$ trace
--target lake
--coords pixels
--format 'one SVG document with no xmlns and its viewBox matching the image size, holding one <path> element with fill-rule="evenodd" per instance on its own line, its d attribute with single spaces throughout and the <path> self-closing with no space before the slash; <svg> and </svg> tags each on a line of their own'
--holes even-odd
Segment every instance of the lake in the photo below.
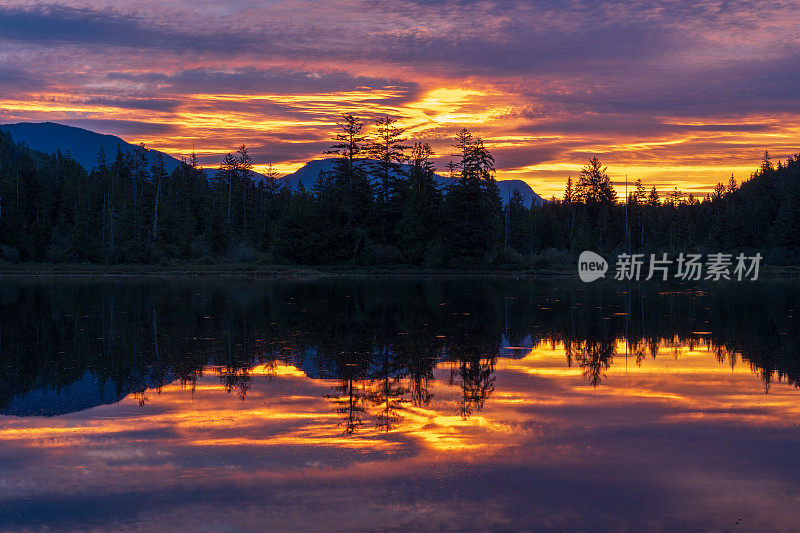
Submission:
<svg viewBox="0 0 800 533">
<path fill-rule="evenodd" d="M 493 530 L 672 531 L 679 530 L 796 530 L 800 503 L 800 283 L 789 281 L 683 284 L 597 282 L 585 285 L 573 279 L 245 280 L 166 278 L 93 281 L 64 279 L 0 280 L 0 529 L 249 531 L 256 530 Z"/>
</svg>

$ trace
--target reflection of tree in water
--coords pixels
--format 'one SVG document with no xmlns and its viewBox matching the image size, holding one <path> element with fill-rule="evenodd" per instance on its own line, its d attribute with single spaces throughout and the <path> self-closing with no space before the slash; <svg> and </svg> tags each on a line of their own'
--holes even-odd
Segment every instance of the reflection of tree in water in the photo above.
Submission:
<svg viewBox="0 0 800 533">
<path fill-rule="evenodd" d="M 621 364 L 623 344 L 627 361 L 639 364 L 671 348 L 676 355 L 682 347 L 709 346 L 722 365 L 748 364 L 768 389 L 775 380 L 800 383 L 800 326 L 795 312 L 800 304 L 800 290 L 780 283 L 740 285 L 730 291 L 720 284 L 700 292 L 683 286 L 664 289 L 659 284 L 641 285 L 495 281 L 309 282 L 228 282 L 221 284 L 192 282 L 119 282 L 7 283 L 0 286 L 0 409 L 30 391 L 45 389 L 58 391 L 91 375 L 99 388 L 111 385 L 119 398 L 132 394 L 146 404 L 149 394 L 172 382 L 193 389 L 204 368 L 217 368 L 223 389 L 245 399 L 253 381 L 252 366 L 282 361 L 302 369 L 309 377 L 335 379 L 339 385 L 329 399 L 349 433 L 368 423 L 389 431 L 396 426 L 408 406 L 423 408 L 430 405 L 435 366 L 450 367 L 449 383 L 460 388 L 460 399 L 453 409 L 465 418 L 482 409 L 494 390 L 494 368 L 502 346 L 564 345 L 568 363 L 580 366 L 589 384 L 600 386 L 612 364 Z"/>
<path fill-rule="evenodd" d="M 402 405 L 409 401 L 404 397 L 409 390 L 403 386 L 402 377 L 407 374 L 406 369 L 389 353 L 389 347 L 385 345 L 379 348 L 378 365 L 370 380 L 370 391 L 367 396 L 367 400 L 377 408 L 378 412 L 376 424 L 378 428 L 383 428 L 387 432 L 395 426 L 392 426 L 401 420 L 400 412 Z"/>
<path fill-rule="evenodd" d="M 325 396 L 332 402 L 334 412 L 343 416 L 342 424 L 346 434 L 352 434 L 365 424 L 364 420 L 369 395 L 365 389 L 364 375 L 374 356 L 374 348 L 372 339 L 359 335 L 357 330 L 345 323 L 343 328 L 332 331 L 327 330 L 318 338 L 322 341 L 309 351 L 317 355 L 312 359 L 321 364 L 325 376 L 335 377 L 338 381 L 333 393 Z M 341 341 L 337 343 L 332 340 L 337 338 Z"/>
<path fill-rule="evenodd" d="M 353 433 L 366 424 L 365 417 L 370 416 L 374 421 L 374 426 L 387 432 L 395 428 L 402 419 L 405 406 L 425 407 L 432 397 L 428 390 L 429 382 L 433 380 L 433 368 L 437 362 L 432 360 L 424 373 L 413 372 L 407 368 L 392 366 L 385 347 L 382 354 L 377 357 L 380 362 L 373 371 L 350 375 L 340 379 L 333 394 L 327 395 L 333 405 L 333 411 L 344 416 L 343 424 L 346 433 Z M 474 357 L 452 362 L 449 383 L 462 389 L 456 409 L 460 416 L 466 419 L 475 412 L 482 410 L 486 400 L 494 390 L 494 370 L 495 358 Z"/>
<path fill-rule="evenodd" d="M 462 393 L 458 408 L 458 414 L 465 420 L 476 411 L 482 411 L 486 400 L 494 390 L 494 373 L 496 356 L 489 357 L 473 356 L 454 362 L 451 368 L 449 384 L 460 386 Z"/>
<path fill-rule="evenodd" d="M 134 398 L 137 402 L 140 407 L 142 407 L 146 405 L 149 400 L 146 389 L 145 391 L 139 392 L 134 392 L 133 395 Z"/>
<path fill-rule="evenodd" d="M 352 376 L 348 376 L 341 379 L 340 384 L 334 389 L 338 392 L 325 396 L 330 399 L 334 406 L 335 413 L 344 415 L 344 423 L 345 433 L 351 434 L 364 424 L 362 416 L 365 411 L 364 405 L 365 401 L 365 395 L 363 390 Z"/>
<path fill-rule="evenodd" d="M 327 395 L 334 407 L 334 412 L 345 416 L 343 424 L 346 433 L 352 433 L 365 424 L 365 419 L 368 415 L 373 418 L 375 426 L 388 432 L 402 420 L 402 412 L 405 406 L 424 407 L 430 403 L 432 396 L 428 388 L 433 380 L 433 370 L 440 359 L 441 345 L 416 331 L 411 333 L 399 332 L 394 334 L 383 331 L 384 344 L 362 345 L 355 351 L 351 340 L 350 351 L 340 349 L 336 354 L 333 374 L 341 376 L 333 394 Z M 323 347 L 317 351 L 325 367 L 325 354 L 332 353 Z"/>
<path fill-rule="evenodd" d="M 404 341 L 396 346 L 399 358 L 407 361 L 410 402 L 415 407 L 427 407 L 434 396 L 430 393 L 430 384 L 434 380 L 433 369 L 437 362 L 439 349 L 434 340 L 416 332 L 408 336 L 403 337 Z"/>
<path fill-rule="evenodd" d="M 567 350 L 568 364 L 571 367 L 573 358 L 582 370 L 584 375 L 591 386 L 597 387 L 606 376 L 606 371 L 611 367 L 616 350 L 616 341 L 614 340 L 604 342 L 594 340 L 588 341 L 569 341 Z"/>
<path fill-rule="evenodd" d="M 236 392 L 240 399 L 245 400 L 252 381 L 249 369 L 244 367 L 239 368 L 224 366 L 219 369 L 219 377 L 224 389 L 227 393 Z"/>
</svg>

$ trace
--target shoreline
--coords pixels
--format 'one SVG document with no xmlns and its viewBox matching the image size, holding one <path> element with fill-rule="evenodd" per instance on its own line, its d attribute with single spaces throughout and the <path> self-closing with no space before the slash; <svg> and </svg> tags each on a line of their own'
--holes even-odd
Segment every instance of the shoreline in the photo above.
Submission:
<svg viewBox="0 0 800 533">
<path fill-rule="evenodd" d="M 220 278 L 270 278 L 277 279 L 300 278 L 359 278 L 363 277 L 402 278 L 428 277 L 437 278 L 551 278 L 564 278 L 576 276 L 575 272 L 570 271 L 566 266 L 559 268 L 510 270 L 506 269 L 483 269 L 467 270 L 445 269 L 421 269 L 410 267 L 328 267 L 232 264 L 214 265 L 105 265 L 83 264 L 35 264 L 0 264 L 0 278 L 25 278 L 58 277 L 83 278 L 94 277 L 197 277 Z"/>
<path fill-rule="evenodd" d="M 93 277 L 112 278 L 159 277 L 249 278 L 281 279 L 342 278 L 479 278 L 530 279 L 577 278 L 577 271 L 570 265 L 562 265 L 546 268 L 460 270 L 456 269 L 425 269 L 401 266 L 369 267 L 324 267 L 238 264 L 202 265 L 183 264 L 179 265 L 119 265 L 30 263 L 14 264 L 0 264 L 0 278 L 89 278 Z M 766 266 L 761 269 L 759 279 L 800 279 L 800 266 Z"/>
</svg>

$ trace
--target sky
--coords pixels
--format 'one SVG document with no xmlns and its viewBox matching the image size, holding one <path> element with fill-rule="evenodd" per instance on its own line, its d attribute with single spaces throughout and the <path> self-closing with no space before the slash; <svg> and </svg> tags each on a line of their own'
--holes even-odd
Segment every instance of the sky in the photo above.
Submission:
<svg viewBox="0 0 800 533">
<path fill-rule="evenodd" d="M 748 177 L 767 148 L 775 160 L 796 153 L 800 129 L 800 13 L 796 2 L 768 1 L 499 1 L 445 0 L 415 1 L 205 0 L 18 2 L 0 0 L 0 122 L 53 121 L 111 134 L 179 156 L 196 151 L 204 165 L 215 167 L 221 156 L 244 142 L 250 149 L 259 171 L 271 163 L 282 175 L 324 155 L 342 112 L 352 112 L 369 123 L 382 114 L 396 117 L 412 139 L 432 143 L 442 170 L 452 151 L 452 137 L 463 127 L 482 137 L 495 156 L 499 179 L 524 179 L 541 195 L 561 194 L 567 175 L 574 176 L 591 156 L 600 157 L 621 192 L 626 176 L 665 191 L 674 187 L 701 195 L 733 174 L 740 180 Z"/>
</svg>

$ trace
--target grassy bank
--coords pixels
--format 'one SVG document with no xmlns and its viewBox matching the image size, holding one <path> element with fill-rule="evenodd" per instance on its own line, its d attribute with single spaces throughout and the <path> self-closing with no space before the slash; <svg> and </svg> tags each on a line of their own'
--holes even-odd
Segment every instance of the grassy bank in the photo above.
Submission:
<svg viewBox="0 0 800 533">
<path fill-rule="evenodd" d="M 289 278 L 298 277 L 359 277 L 363 276 L 400 277 L 430 276 L 435 277 L 531 277 L 569 276 L 574 274 L 574 269 L 567 265 L 558 265 L 554 267 L 530 269 L 485 269 L 465 270 L 443 269 L 425 269 L 404 265 L 369 267 L 354 266 L 350 267 L 329 267 L 270 265 L 236 263 L 226 264 L 191 264 L 149 265 L 133 264 L 111 265 L 59 263 L 60 264 L 43 263 L 0 263 L 0 277 L 31 277 L 44 276 L 89 277 L 162 276 L 235 277 Z"/>
<path fill-rule="evenodd" d="M 450 277 L 571 277 L 577 274 L 575 266 L 570 264 L 558 264 L 535 268 L 440 269 L 426 269 L 405 265 L 394 265 L 369 267 L 357 266 L 297 266 L 236 263 L 224 264 L 195 264 L 191 263 L 162 265 L 124 264 L 109 265 L 64 263 L 14 263 L 0 262 L 0 277 L 127 277 L 150 276 L 227 277 L 289 278 L 306 277 Z M 760 278 L 800 278 L 800 266 L 766 265 L 760 270 Z M 613 266 L 606 277 L 613 277 Z"/>
</svg>

